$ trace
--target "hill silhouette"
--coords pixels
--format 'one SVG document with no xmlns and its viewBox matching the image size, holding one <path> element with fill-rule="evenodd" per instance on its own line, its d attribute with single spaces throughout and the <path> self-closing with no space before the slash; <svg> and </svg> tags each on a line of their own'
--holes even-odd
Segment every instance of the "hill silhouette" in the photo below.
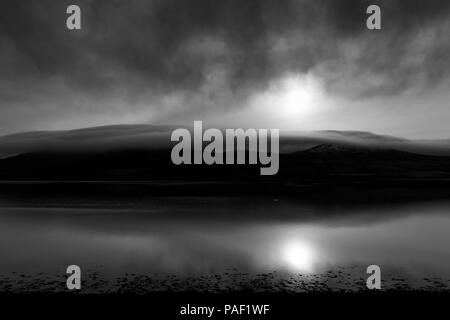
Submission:
<svg viewBox="0 0 450 320">
<path fill-rule="evenodd" d="M 82 153 L 122 151 L 131 150 L 147 150 L 152 151 L 171 148 L 170 136 L 173 130 L 184 126 L 162 125 L 152 125 L 143 124 L 139 125 L 117 125 L 58 131 L 39 131 L 19 133 L 0 137 L 0 158 L 6 158 L 20 154 L 36 152 L 78 152 Z M 390 149 L 420 154 L 450 156 L 450 140 L 413 140 L 359 131 L 338 131 L 332 130 L 307 132 L 303 131 L 286 131 L 280 130 L 280 153 L 289 153 L 306 150 L 321 145 L 336 145 L 340 146 L 375 149 Z"/>
<path fill-rule="evenodd" d="M 278 174 L 273 176 L 260 176 L 260 165 L 173 165 L 170 156 L 172 147 L 175 143 L 170 140 L 171 131 L 178 126 L 130 125 L 118 125 L 62 131 L 50 131 L 28 132 L 0 137 L 0 181 L 130 181 L 150 183 L 155 181 L 177 183 L 225 183 L 237 185 L 248 184 L 264 189 L 265 184 L 277 184 L 278 188 L 289 186 L 304 186 L 344 184 L 353 186 L 370 185 L 389 187 L 393 185 L 412 186 L 435 186 L 448 188 L 450 179 L 450 140 L 411 140 L 357 131 L 280 132 L 280 166 Z"/>
<path fill-rule="evenodd" d="M 25 153 L 0 160 L 0 180 L 98 180 L 145 181 L 160 180 L 213 181 L 259 181 L 290 182 L 294 181 L 332 183 L 360 183 L 404 181 L 422 181 L 426 180 L 445 181 L 450 178 L 450 157 L 444 156 L 423 155 L 390 149 L 380 149 L 332 144 L 322 144 L 305 150 L 280 154 L 280 170 L 276 176 L 260 176 L 259 171 L 260 165 L 174 165 L 170 158 L 170 149 L 147 150 L 93 151 L 86 152 L 74 151 L 46 151 Z"/>
</svg>

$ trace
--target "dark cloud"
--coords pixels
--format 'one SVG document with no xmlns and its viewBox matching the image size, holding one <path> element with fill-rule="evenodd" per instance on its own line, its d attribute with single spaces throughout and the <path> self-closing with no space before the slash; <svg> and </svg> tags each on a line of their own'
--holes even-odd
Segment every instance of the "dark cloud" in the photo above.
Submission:
<svg viewBox="0 0 450 320">
<path fill-rule="evenodd" d="M 3 110 L 45 100 L 52 94 L 56 103 L 66 95 L 82 96 L 94 104 L 106 96 L 120 95 L 131 104 L 142 95 L 152 100 L 174 92 L 183 92 L 188 96 L 201 93 L 211 100 L 244 98 L 256 90 L 261 90 L 271 81 L 289 72 L 298 73 L 313 72 L 321 78 L 330 92 L 341 95 L 358 97 L 391 95 L 412 87 L 431 87 L 448 77 L 450 65 L 448 32 L 450 16 L 450 2 L 445 0 L 412 1 L 392 0 L 362 1 L 352 0 L 219 0 L 131 0 L 61 1 L 51 0 L 33 1 L 2 0 L 0 7 L 0 102 Z M 65 28 L 66 6 L 75 3 L 82 7 L 83 31 L 71 32 Z M 366 9 L 369 4 L 378 4 L 382 9 L 382 31 L 370 31 L 365 28 Z"/>
</svg>

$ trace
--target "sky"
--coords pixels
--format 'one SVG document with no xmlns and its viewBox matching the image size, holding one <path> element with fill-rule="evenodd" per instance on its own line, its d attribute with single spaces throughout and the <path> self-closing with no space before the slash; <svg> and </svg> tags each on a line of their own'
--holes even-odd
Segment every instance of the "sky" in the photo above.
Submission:
<svg viewBox="0 0 450 320">
<path fill-rule="evenodd" d="M 148 123 L 152 124 L 189 125 L 194 120 L 203 120 L 206 126 L 274 128 L 290 130 L 356 130 L 413 138 L 450 138 L 450 1 L 446 0 L 196 0 L 39 0 L 1 0 L 0 5 L 0 134 L 39 130 L 62 130 L 114 124 Z M 66 29 L 66 7 L 75 3 L 81 7 L 81 30 Z M 366 9 L 372 3 L 381 7 L 381 30 L 367 30 L 366 25 Z"/>
</svg>

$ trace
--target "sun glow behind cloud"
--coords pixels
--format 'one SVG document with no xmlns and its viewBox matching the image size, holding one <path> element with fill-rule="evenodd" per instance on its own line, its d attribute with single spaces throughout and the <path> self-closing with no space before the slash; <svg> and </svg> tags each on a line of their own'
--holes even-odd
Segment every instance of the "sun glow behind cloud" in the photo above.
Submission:
<svg viewBox="0 0 450 320">
<path fill-rule="evenodd" d="M 272 81 L 266 89 L 252 95 L 246 102 L 239 113 L 234 115 L 233 122 L 241 122 L 238 120 L 248 119 L 244 125 L 253 126 L 279 127 L 285 129 L 306 129 L 315 127 L 322 117 L 325 111 L 329 110 L 331 103 L 324 90 L 323 85 L 319 78 L 311 74 L 288 74 L 283 77 Z"/>
<path fill-rule="evenodd" d="M 279 108 L 279 112 L 287 117 L 296 117 L 307 116 L 314 113 L 315 109 L 314 102 L 315 98 L 320 94 L 318 85 L 316 81 L 310 77 L 306 76 L 291 76 L 282 80 L 280 89 L 273 98 L 278 104 Z"/>
</svg>

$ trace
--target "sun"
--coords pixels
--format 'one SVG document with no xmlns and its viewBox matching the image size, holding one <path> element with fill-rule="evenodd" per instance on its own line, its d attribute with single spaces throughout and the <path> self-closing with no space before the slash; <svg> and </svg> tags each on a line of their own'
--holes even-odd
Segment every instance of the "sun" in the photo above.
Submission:
<svg viewBox="0 0 450 320">
<path fill-rule="evenodd" d="M 315 75 L 307 73 L 292 73 L 286 74 L 279 78 L 273 79 L 265 90 L 253 94 L 246 103 L 246 111 L 241 114 L 240 118 L 252 119 L 259 127 L 263 126 L 284 128 L 282 130 L 308 130 L 308 128 L 314 128 L 322 120 L 330 106 L 330 102 L 325 91 L 323 81 Z"/>
<path fill-rule="evenodd" d="M 289 76 L 283 80 L 280 89 L 278 98 L 279 102 L 280 113 L 288 117 L 295 117 L 306 116 L 314 111 L 314 98 L 317 93 L 317 88 L 315 83 L 307 76 L 297 76 Z"/>
<path fill-rule="evenodd" d="M 307 113 L 311 106 L 312 93 L 310 89 L 305 82 L 305 80 L 298 77 L 294 77 L 285 79 L 279 94 L 280 104 L 279 104 L 281 113 L 288 116 L 301 115 Z"/>
</svg>

